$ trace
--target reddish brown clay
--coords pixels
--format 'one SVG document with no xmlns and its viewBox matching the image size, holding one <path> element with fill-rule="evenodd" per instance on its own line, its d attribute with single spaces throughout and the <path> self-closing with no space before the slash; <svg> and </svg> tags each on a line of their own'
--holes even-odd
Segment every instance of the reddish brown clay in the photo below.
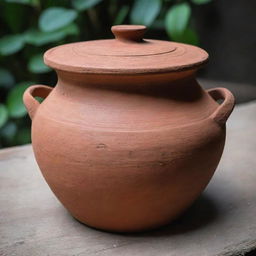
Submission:
<svg viewBox="0 0 256 256">
<path fill-rule="evenodd" d="M 56 69 L 58 76 L 58 82 L 55 88 L 41 85 L 30 86 L 24 94 L 24 101 L 32 121 L 32 140 L 35 156 L 44 177 L 56 196 L 74 217 L 90 226 L 106 230 L 125 232 L 155 228 L 171 221 L 191 205 L 207 185 L 215 170 L 222 154 L 225 140 L 225 123 L 234 106 L 234 96 L 225 88 L 215 88 L 206 93 L 195 80 L 195 71 L 207 61 L 208 56 L 206 52 L 196 47 L 177 43 L 153 40 L 143 40 L 144 26 L 120 26 L 112 28 L 117 39 L 77 43 L 57 47 L 46 52 L 45 62 Z M 35 95 L 45 98 L 41 105 L 34 99 Z M 220 104 L 216 103 L 220 99 L 224 101 Z"/>
</svg>

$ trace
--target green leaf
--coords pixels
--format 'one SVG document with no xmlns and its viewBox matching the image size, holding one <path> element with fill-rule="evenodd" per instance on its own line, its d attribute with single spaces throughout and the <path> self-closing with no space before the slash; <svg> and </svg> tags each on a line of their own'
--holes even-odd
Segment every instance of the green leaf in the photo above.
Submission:
<svg viewBox="0 0 256 256">
<path fill-rule="evenodd" d="M 178 35 L 176 37 L 172 37 L 174 38 L 172 39 L 178 42 L 189 44 L 195 45 L 199 45 L 199 39 L 197 34 L 194 30 L 190 28 L 186 28 L 183 32 L 182 34 Z"/>
<path fill-rule="evenodd" d="M 194 4 L 201 5 L 202 4 L 206 4 L 212 1 L 213 0 L 191 0 Z"/>
<path fill-rule="evenodd" d="M 179 37 L 179 36 L 183 34 L 186 29 L 187 28 L 191 13 L 191 9 L 188 3 L 182 3 L 181 4 L 177 4 L 170 8 L 168 12 L 167 11 L 165 26 L 166 24 L 166 29 L 169 36 L 174 39 Z"/>
<path fill-rule="evenodd" d="M 28 66 L 29 71 L 33 73 L 46 73 L 52 70 L 47 66 L 44 63 L 43 58 L 43 54 L 38 54 L 33 56 L 32 56 L 29 61 Z"/>
<path fill-rule="evenodd" d="M 69 24 L 68 26 L 64 27 L 61 29 L 59 30 L 61 31 L 66 35 L 64 36 L 71 35 L 78 35 L 79 33 L 79 27 L 74 23 Z"/>
<path fill-rule="evenodd" d="M 72 35 L 77 35 L 79 34 L 79 30 L 77 25 L 73 23 L 67 26 L 62 28 L 55 31 L 49 32 L 43 32 L 35 29 L 29 30 L 25 33 L 25 41 L 30 44 L 37 46 L 41 46 L 49 43 L 58 41 L 63 39 L 67 36 Z"/>
<path fill-rule="evenodd" d="M 0 104 L 0 128 L 4 126 L 8 119 L 8 112 L 6 107 L 4 106 L 6 105 Z"/>
<path fill-rule="evenodd" d="M 15 81 L 13 76 L 8 70 L 0 68 L 0 87 L 9 88 L 13 85 Z"/>
<path fill-rule="evenodd" d="M 49 43 L 58 41 L 64 38 L 65 36 L 62 32 L 58 31 L 48 32 L 44 32 L 37 30 L 34 29 L 27 31 L 25 35 L 25 39 L 27 43 L 37 46 L 41 46 Z"/>
<path fill-rule="evenodd" d="M 136 0 L 132 8 L 130 16 L 132 24 L 139 24 L 149 26 L 152 24 L 158 15 L 161 9 L 161 0 Z"/>
<path fill-rule="evenodd" d="M 5 0 L 5 2 L 11 3 L 26 4 L 31 4 L 31 0 Z"/>
<path fill-rule="evenodd" d="M 115 19 L 113 24 L 116 25 L 122 24 L 124 21 L 129 11 L 129 6 L 127 5 L 123 6 L 122 7 L 118 13 Z"/>
<path fill-rule="evenodd" d="M 73 7 L 79 11 L 83 11 L 93 7 L 102 1 L 103 0 L 73 0 L 72 3 Z"/>
<path fill-rule="evenodd" d="M 33 6 L 38 6 L 36 7 L 40 6 L 40 0 L 5 0 L 5 2 L 12 3 L 21 4 Z"/>
<path fill-rule="evenodd" d="M 39 6 L 41 6 L 41 2 L 40 1 L 42 0 L 30 0 L 30 5 L 37 7 L 38 9 L 42 8 Z"/>
<path fill-rule="evenodd" d="M 16 34 L 18 35 L 9 35 L 5 36 L 0 39 L 0 54 L 3 55 L 10 55 L 15 53 L 22 49 L 24 45 L 24 36 L 22 35 Z"/>
<path fill-rule="evenodd" d="M 61 7 L 52 7 L 43 11 L 39 18 L 39 26 L 42 31 L 47 32 L 53 31 L 66 26 L 71 23 L 75 20 L 77 16 L 77 12 L 75 10 L 63 8 Z"/>
<path fill-rule="evenodd" d="M 14 118 L 19 118 L 25 116 L 27 112 L 23 103 L 23 99 L 22 101 L 24 91 L 31 85 L 35 83 L 31 82 L 27 81 L 29 82 L 23 82 L 18 84 L 11 90 L 7 96 L 7 105 L 8 111 L 10 116 Z"/>
</svg>

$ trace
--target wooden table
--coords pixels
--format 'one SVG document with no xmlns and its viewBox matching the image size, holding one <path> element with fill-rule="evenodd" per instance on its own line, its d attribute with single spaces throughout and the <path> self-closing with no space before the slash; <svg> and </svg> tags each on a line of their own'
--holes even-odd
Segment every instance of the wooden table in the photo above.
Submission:
<svg viewBox="0 0 256 256">
<path fill-rule="evenodd" d="M 41 176 L 33 156 L 31 145 L 0 150 L 0 255 L 36 256 L 91 255 L 130 255 L 134 256 L 139 255 L 154 256 L 158 255 L 197 256 L 221 256 L 242 255 L 256 249 L 256 102 L 251 102 L 237 107 L 228 123 L 228 133 L 225 151 L 217 172 L 206 190 L 196 203 L 180 218 L 176 222 L 156 231 L 138 234 L 116 234 L 103 232 L 89 228 L 73 219 L 56 199 Z"/>
</svg>

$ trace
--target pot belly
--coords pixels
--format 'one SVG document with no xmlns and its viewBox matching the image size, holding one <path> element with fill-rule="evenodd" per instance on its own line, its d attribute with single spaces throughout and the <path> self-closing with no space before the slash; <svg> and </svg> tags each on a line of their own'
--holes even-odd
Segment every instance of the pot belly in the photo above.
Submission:
<svg viewBox="0 0 256 256">
<path fill-rule="evenodd" d="M 38 114 L 33 122 L 32 133 L 33 146 L 36 158 L 43 175 L 55 195 L 74 217 L 87 225 L 102 229 L 116 231 L 137 231 L 156 227 L 168 223 L 189 206 L 199 195 L 208 183 L 214 172 L 222 154 L 225 138 L 225 128 L 221 129 L 209 119 L 190 126 L 167 129 L 158 129 L 134 132 L 124 131 L 95 129 L 72 123 L 65 123 L 48 119 Z"/>
</svg>

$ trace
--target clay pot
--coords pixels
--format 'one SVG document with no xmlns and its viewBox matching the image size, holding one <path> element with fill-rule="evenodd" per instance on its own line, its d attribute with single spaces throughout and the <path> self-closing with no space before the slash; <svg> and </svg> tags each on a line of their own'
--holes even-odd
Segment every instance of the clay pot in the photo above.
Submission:
<svg viewBox="0 0 256 256">
<path fill-rule="evenodd" d="M 168 223 L 189 207 L 204 189 L 210 180 L 220 160 L 225 142 L 225 124 L 234 106 L 234 96 L 226 89 L 220 87 L 205 92 L 195 80 L 195 73 L 208 60 L 208 54 L 198 47 L 172 42 L 142 39 L 145 26 L 113 26 L 116 39 L 83 42 L 64 45 L 48 50 L 44 56 L 45 63 L 54 68 L 58 75 L 58 82 L 55 88 L 42 85 L 35 85 L 28 88 L 24 94 L 24 102 L 32 120 L 32 143 L 36 159 L 45 179 L 56 196 L 74 217 L 87 225 L 101 229 L 121 232 L 138 231 L 154 228 Z M 41 105 L 35 98 L 37 96 L 45 99 Z"/>
</svg>

